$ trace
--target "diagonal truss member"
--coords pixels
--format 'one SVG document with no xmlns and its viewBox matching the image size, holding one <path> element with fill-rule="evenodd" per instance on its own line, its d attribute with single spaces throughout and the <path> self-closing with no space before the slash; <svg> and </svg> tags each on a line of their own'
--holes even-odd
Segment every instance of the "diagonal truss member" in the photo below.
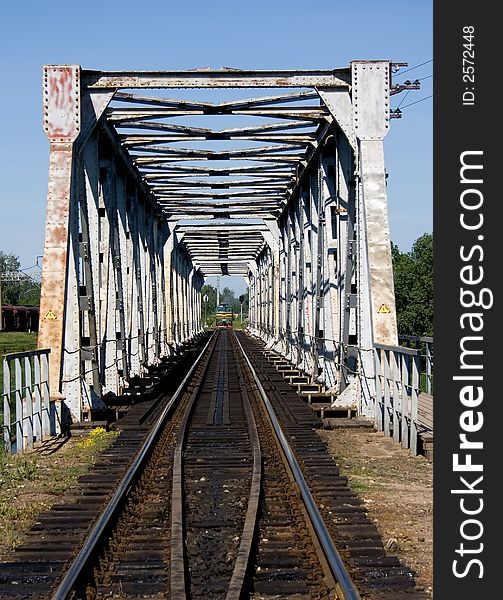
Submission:
<svg viewBox="0 0 503 600">
<path fill-rule="evenodd" d="M 39 346 L 51 348 L 51 387 L 53 400 L 63 401 L 73 420 L 79 420 L 104 407 L 106 396 L 123 394 L 132 378 L 139 377 L 201 332 L 200 290 L 206 276 L 226 274 L 247 276 L 250 284 L 250 328 L 330 385 L 338 383 L 341 389 L 348 383 L 349 342 L 368 350 L 374 342 L 395 344 L 396 331 L 383 150 L 383 140 L 390 124 L 389 96 L 406 88 L 391 84 L 392 63 L 386 61 L 354 61 L 348 68 L 304 71 L 244 71 L 235 69 L 152 72 L 111 72 L 80 69 L 78 65 L 44 65 L 44 128 L 50 143 L 50 156 Z M 330 333 L 330 344 L 316 341 Z"/>
</svg>

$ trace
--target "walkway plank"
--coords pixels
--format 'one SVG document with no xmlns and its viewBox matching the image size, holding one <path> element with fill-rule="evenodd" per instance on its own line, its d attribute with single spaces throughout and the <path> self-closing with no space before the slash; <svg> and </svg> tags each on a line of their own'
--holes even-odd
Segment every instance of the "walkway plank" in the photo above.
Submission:
<svg viewBox="0 0 503 600">
<path fill-rule="evenodd" d="M 418 426 L 419 436 L 422 440 L 425 457 L 430 461 L 433 461 L 433 448 L 434 444 L 433 425 L 433 396 L 423 392 L 419 394 L 418 403 L 418 414 L 419 428 Z"/>
</svg>

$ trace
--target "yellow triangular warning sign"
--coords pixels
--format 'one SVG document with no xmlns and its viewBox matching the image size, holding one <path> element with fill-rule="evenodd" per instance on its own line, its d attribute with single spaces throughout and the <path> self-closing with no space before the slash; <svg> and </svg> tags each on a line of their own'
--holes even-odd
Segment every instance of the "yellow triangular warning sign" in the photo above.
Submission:
<svg viewBox="0 0 503 600">
<path fill-rule="evenodd" d="M 45 315 L 44 320 L 56 320 L 57 318 L 53 311 L 52 310 L 48 310 L 50 311 Z"/>
<path fill-rule="evenodd" d="M 384 304 L 381 304 L 380 309 L 379 307 L 378 311 L 380 314 L 390 313 L 390 309 Z"/>
</svg>

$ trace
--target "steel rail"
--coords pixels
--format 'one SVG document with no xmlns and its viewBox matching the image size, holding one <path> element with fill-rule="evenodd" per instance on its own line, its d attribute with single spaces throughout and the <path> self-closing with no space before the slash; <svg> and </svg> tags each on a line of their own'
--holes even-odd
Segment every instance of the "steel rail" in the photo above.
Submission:
<svg viewBox="0 0 503 600">
<path fill-rule="evenodd" d="M 297 461 L 283 431 L 270 401 L 263 387 L 251 362 L 238 337 L 236 336 L 237 342 L 253 377 L 270 419 L 279 442 L 299 489 L 300 494 L 328 564 L 336 581 L 343 600 L 361 600 L 361 597 L 354 584 L 345 566 L 343 561 L 334 545 L 333 541 L 314 500 Z"/>
<path fill-rule="evenodd" d="M 210 360 L 215 348 L 214 344 L 206 360 L 204 371 L 198 383 L 192 391 L 190 398 L 179 428 L 173 458 L 172 485 L 171 510 L 171 535 L 170 580 L 170 597 L 174 600 L 184 600 L 186 596 L 185 555 L 183 516 L 183 473 L 182 456 L 188 422 L 207 371 Z M 216 331 L 211 338 L 216 337 Z"/>
<path fill-rule="evenodd" d="M 250 439 L 253 452 L 253 469 L 252 480 L 246 516 L 237 557 L 228 590 L 225 600 L 240 600 L 241 594 L 249 561 L 257 520 L 261 495 L 262 467 L 262 454 L 256 421 L 252 409 L 246 387 L 242 387 L 242 394 L 246 417 L 250 434 Z M 238 375 L 244 384 L 245 381 L 244 372 L 238 360 L 236 363 Z M 231 339 L 236 339 L 234 335 Z"/>
<path fill-rule="evenodd" d="M 188 424 L 203 383 L 203 377 L 193 390 L 178 433 L 174 455 L 173 468 L 172 501 L 172 523 L 170 572 L 171 572 L 170 596 L 171 600 L 183 600 L 187 598 L 184 549 L 185 545 L 183 522 L 183 451 L 187 435 Z M 261 494 L 262 462 L 260 443 L 256 424 L 245 386 L 241 392 L 247 421 L 253 455 L 253 463 L 249 499 L 239 547 L 231 578 L 225 600 L 239 600 L 242 594 L 242 590 L 248 565 L 256 524 Z M 241 367 L 237 362 L 237 372 L 244 383 L 244 377 Z M 211 354 L 206 363 L 206 371 L 210 361 Z"/>
<path fill-rule="evenodd" d="M 85 541 L 81 549 L 71 564 L 60 584 L 52 596 L 50 600 L 66 600 L 89 561 L 117 508 L 129 491 L 139 470 L 149 456 L 151 450 L 169 414 L 185 390 L 186 386 L 207 350 L 215 335 L 214 333 L 208 341 L 181 383 L 166 405 L 133 462 L 118 486 L 115 493 L 106 506 Z"/>
</svg>

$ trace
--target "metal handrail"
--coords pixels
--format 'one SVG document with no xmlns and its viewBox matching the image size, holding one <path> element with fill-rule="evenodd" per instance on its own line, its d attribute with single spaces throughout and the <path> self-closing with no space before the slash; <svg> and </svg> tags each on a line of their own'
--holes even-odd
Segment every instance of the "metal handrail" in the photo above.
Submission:
<svg viewBox="0 0 503 600">
<path fill-rule="evenodd" d="M 31 351 L 8 353 L 3 356 L 3 387 L 2 391 L 3 417 L 2 431 L 3 445 L 6 451 L 21 453 L 32 448 L 35 441 L 42 441 L 46 436 L 58 433 L 56 424 L 51 422 L 57 419 L 57 408 L 50 400 L 49 377 L 48 379 L 50 349 L 40 349 Z"/>
</svg>

